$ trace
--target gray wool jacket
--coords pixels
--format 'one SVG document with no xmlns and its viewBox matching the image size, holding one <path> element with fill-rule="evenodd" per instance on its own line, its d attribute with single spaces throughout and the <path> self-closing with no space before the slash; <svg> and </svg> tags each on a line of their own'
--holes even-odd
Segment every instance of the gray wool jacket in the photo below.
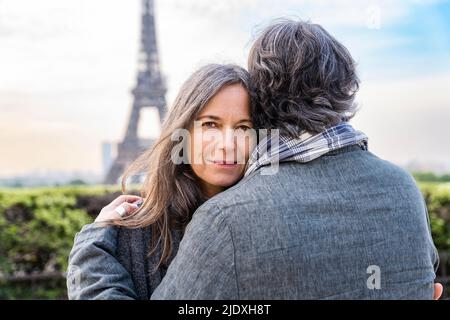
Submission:
<svg viewBox="0 0 450 320">
<path fill-rule="evenodd" d="M 69 258 L 68 291 L 69 299 L 146 299 L 150 297 L 154 299 L 432 299 L 438 256 L 430 234 L 428 216 L 423 198 L 410 174 L 356 145 L 330 152 L 308 163 L 289 162 L 280 164 L 278 174 L 262 175 L 257 171 L 230 188 L 207 201 L 196 211 L 187 227 L 177 253 L 166 270 L 149 276 L 149 270 L 157 257 L 145 258 L 146 246 L 150 235 L 148 230 L 118 230 L 114 228 L 96 228 L 92 225 L 85 226 L 77 236 Z"/>
</svg>

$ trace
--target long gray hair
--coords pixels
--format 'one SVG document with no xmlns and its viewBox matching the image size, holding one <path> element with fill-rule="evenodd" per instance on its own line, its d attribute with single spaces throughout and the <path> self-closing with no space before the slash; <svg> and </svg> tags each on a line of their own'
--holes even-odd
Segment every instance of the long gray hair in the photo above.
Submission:
<svg viewBox="0 0 450 320">
<path fill-rule="evenodd" d="M 255 128 L 276 128 L 280 130 L 280 134 L 296 137 L 302 129 L 313 133 L 317 133 L 340 122 L 349 120 L 354 114 L 356 110 L 354 98 L 359 86 L 359 80 L 356 74 L 355 63 L 347 49 L 319 25 L 306 22 L 287 19 L 278 19 L 261 32 L 251 48 L 248 61 L 248 68 L 254 90 L 252 97 L 252 111 Z"/>
<path fill-rule="evenodd" d="M 140 195 L 145 199 L 143 205 L 131 215 L 121 220 L 113 220 L 114 225 L 132 228 L 152 227 L 152 248 L 149 255 L 155 251 L 160 243 L 162 243 L 162 255 L 157 267 L 162 264 L 166 264 L 172 253 L 172 242 L 171 229 L 183 230 L 191 218 L 193 213 L 207 199 L 201 191 L 199 183 L 189 164 L 176 164 L 171 161 L 171 154 L 174 147 L 180 143 L 171 139 L 173 133 L 180 129 L 189 130 L 197 116 L 213 96 L 224 86 L 239 83 L 249 91 L 249 76 L 247 70 L 235 65 L 209 64 L 194 72 L 182 86 L 172 106 L 168 111 L 163 123 L 160 136 L 151 148 L 147 150 L 128 167 L 122 178 L 122 192 L 126 194 L 126 181 L 129 176 L 144 171 L 146 175 Z"/>
</svg>

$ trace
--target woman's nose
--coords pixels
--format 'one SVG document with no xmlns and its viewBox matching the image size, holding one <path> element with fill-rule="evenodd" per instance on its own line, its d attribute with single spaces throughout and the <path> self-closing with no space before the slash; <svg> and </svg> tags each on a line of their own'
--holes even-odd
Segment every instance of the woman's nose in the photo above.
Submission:
<svg viewBox="0 0 450 320">
<path fill-rule="evenodd" d="M 229 128 L 226 128 L 222 134 L 221 149 L 222 149 L 227 152 L 228 151 L 234 151 L 235 147 L 235 137 L 234 130 Z"/>
</svg>

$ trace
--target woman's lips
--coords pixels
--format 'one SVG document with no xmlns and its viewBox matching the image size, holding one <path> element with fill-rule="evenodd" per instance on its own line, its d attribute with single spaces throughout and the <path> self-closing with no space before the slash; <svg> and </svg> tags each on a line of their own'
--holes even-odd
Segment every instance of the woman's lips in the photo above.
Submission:
<svg viewBox="0 0 450 320">
<path fill-rule="evenodd" d="M 238 163 L 236 162 L 217 161 L 209 161 L 209 163 L 221 168 L 234 168 L 238 166 Z"/>
</svg>

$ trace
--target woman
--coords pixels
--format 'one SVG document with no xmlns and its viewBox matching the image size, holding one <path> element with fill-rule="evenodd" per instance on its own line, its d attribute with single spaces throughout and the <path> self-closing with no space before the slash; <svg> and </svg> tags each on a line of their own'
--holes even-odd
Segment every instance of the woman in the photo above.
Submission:
<svg viewBox="0 0 450 320">
<path fill-rule="evenodd" d="M 242 178 L 249 155 L 256 141 L 251 132 L 253 126 L 250 115 L 249 76 L 246 70 L 234 65 L 209 64 L 196 71 L 183 85 L 163 124 L 160 138 L 128 168 L 122 179 L 122 191 L 126 194 L 125 185 L 127 177 L 136 172 L 145 170 L 147 175 L 141 191 L 142 197 L 125 195 L 119 197 L 102 209 L 94 224 L 86 225 L 77 235 L 69 259 L 68 282 L 68 294 L 70 299 L 148 299 L 164 275 L 168 265 L 176 253 L 185 228 L 195 210 L 206 200 L 236 183 Z M 132 291 L 120 285 L 124 280 L 131 284 Z M 142 207 L 135 204 L 143 199 Z M 182 141 L 175 139 L 182 136 Z M 180 163 L 179 158 L 186 160 Z"/>
</svg>

